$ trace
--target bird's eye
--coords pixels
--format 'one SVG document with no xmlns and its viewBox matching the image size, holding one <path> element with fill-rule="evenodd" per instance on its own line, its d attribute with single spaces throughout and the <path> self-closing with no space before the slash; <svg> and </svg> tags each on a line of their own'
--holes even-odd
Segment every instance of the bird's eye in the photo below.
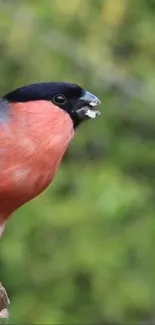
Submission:
<svg viewBox="0 0 155 325">
<path fill-rule="evenodd" d="M 53 97 L 53 102 L 56 104 L 60 104 L 58 105 L 62 104 L 61 105 L 66 103 L 67 100 L 65 96 L 61 94 L 58 94 Z"/>
</svg>

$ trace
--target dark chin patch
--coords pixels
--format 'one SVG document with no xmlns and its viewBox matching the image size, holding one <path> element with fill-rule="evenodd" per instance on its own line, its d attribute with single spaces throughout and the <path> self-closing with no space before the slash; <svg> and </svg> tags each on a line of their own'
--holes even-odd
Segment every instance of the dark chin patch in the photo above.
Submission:
<svg viewBox="0 0 155 325">
<path fill-rule="evenodd" d="M 76 110 L 69 112 L 69 114 L 73 121 L 74 127 L 75 129 L 83 122 L 88 119 L 82 112 L 83 110 L 81 107 L 81 110 Z"/>
<path fill-rule="evenodd" d="M 83 121 L 79 119 L 79 118 L 74 116 L 74 117 L 71 116 L 73 123 L 74 129 L 78 129 L 77 128 Z"/>
</svg>

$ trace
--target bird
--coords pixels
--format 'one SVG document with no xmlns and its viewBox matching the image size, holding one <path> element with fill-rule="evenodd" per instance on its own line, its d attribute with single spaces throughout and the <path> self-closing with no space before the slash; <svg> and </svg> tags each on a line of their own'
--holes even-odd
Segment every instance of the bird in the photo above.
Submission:
<svg viewBox="0 0 155 325">
<path fill-rule="evenodd" d="M 7 222 L 10 216 L 19 208 L 37 196 L 47 188 L 55 176 L 65 153 L 79 126 L 84 121 L 95 118 L 100 115 L 98 107 L 101 103 L 98 97 L 74 83 L 60 82 L 42 82 L 40 83 L 35 83 L 21 87 L 6 94 L 0 98 L 0 237 L 2 236 Z M 0 318 L 8 318 L 9 314 L 7 308 L 10 302 L 6 291 L 0 282 Z"/>
<path fill-rule="evenodd" d="M 2 236 L 7 222 L 10 216 L 19 208 L 40 194 L 49 186 L 56 174 L 65 153 L 78 128 L 84 121 L 95 118 L 101 114 L 98 107 L 101 103 L 98 97 L 76 84 L 67 82 L 41 82 L 23 86 L 11 91 L 0 98 L 0 237 Z"/>
</svg>

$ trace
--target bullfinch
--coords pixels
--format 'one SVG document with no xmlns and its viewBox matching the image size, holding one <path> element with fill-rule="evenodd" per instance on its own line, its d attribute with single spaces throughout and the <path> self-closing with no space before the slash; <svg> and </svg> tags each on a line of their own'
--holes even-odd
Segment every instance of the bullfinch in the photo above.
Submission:
<svg viewBox="0 0 155 325">
<path fill-rule="evenodd" d="M 7 219 L 11 216 L 14 211 L 41 193 L 51 182 L 55 176 L 64 154 L 70 142 L 74 136 L 77 128 L 82 122 L 91 118 L 95 118 L 100 114 L 98 107 L 100 100 L 94 95 L 75 84 L 62 82 L 47 82 L 43 83 L 37 83 L 25 86 L 8 93 L 0 99 L 0 238 L 4 230 Z M 8 314 L 7 308 L 9 301 L 7 294 L 2 284 L 0 287 L 0 317 L 7 318 Z"/>
</svg>

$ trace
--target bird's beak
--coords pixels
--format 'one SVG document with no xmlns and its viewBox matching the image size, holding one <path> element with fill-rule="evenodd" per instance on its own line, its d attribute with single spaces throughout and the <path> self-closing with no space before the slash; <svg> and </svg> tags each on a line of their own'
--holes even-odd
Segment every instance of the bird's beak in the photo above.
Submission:
<svg viewBox="0 0 155 325">
<path fill-rule="evenodd" d="M 79 98 L 79 106 L 76 111 L 80 120 L 93 119 L 100 115 L 101 114 L 99 110 L 98 109 L 98 105 L 102 104 L 101 103 L 101 102 L 96 96 L 91 93 L 87 91 L 85 91 L 83 95 Z"/>
</svg>

